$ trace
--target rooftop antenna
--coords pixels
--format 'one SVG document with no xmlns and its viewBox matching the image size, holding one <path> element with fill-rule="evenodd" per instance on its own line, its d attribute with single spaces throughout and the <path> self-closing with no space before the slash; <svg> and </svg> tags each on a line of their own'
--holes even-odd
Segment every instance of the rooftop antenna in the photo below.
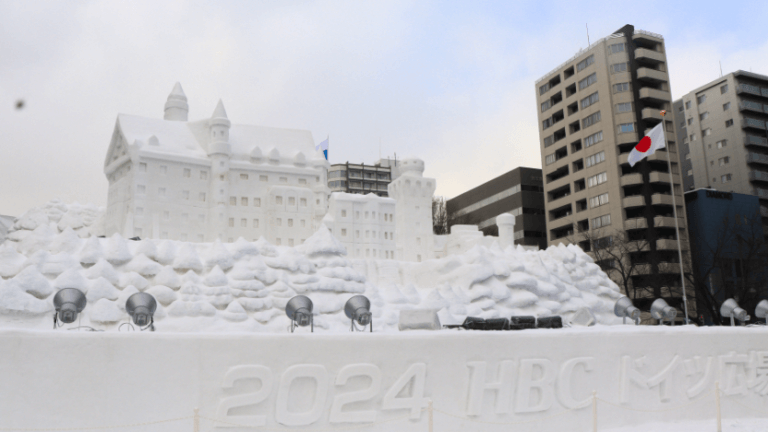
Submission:
<svg viewBox="0 0 768 432">
<path fill-rule="evenodd" d="M 723 62 L 719 61 L 720 69 L 720 75 L 721 79 L 723 75 L 722 68 L 722 63 Z"/>
<path fill-rule="evenodd" d="M 381 138 L 380 136 L 379 149 L 379 160 L 381 160 Z"/>
<path fill-rule="evenodd" d="M 588 48 L 591 45 L 590 42 L 588 30 L 588 23 L 585 24 L 586 28 L 588 41 Z"/>
</svg>

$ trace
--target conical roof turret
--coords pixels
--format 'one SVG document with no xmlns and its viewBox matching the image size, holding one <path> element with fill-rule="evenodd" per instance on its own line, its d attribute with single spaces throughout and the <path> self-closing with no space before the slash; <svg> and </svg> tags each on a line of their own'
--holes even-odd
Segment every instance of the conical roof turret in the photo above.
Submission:
<svg viewBox="0 0 768 432">
<path fill-rule="evenodd" d="M 174 121 L 188 121 L 188 107 L 187 98 L 179 82 L 176 82 L 171 93 L 169 95 L 166 102 L 164 110 L 164 119 Z"/>
<path fill-rule="evenodd" d="M 222 100 L 220 99 L 211 117 L 210 121 L 210 125 L 213 126 L 217 125 L 224 126 L 229 128 L 231 124 L 229 120 L 225 109 Z"/>
</svg>

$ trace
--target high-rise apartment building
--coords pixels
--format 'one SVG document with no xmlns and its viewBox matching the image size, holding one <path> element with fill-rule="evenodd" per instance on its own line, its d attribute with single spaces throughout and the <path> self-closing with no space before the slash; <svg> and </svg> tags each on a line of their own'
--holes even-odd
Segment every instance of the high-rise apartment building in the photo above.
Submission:
<svg viewBox="0 0 768 432">
<path fill-rule="evenodd" d="M 760 199 L 762 216 L 768 218 L 768 108 L 768 76 L 739 70 L 715 80 L 688 93 L 674 103 L 674 117 L 677 128 L 677 139 L 681 143 L 682 155 L 681 161 L 684 189 L 713 188 L 721 191 L 755 195 Z"/>
<path fill-rule="evenodd" d="M 542 177 L 542 170 L 534 168 L 518 167 L 447 201 L 446 208 L 452 224 L 475 224 L 487 235 L 498 235 L 498 227 L 496 223 L 496 217 L 504 213 L 510 213 L 515 216 L 514 241 L 515 245 L 534 246 L 544 250 L 547 246 Z"/>
<path fill-rule="evenodd" d="M 373 193 L 384 198 L 388 196 L 388 185 L 393 178 L 392 174 L 393 168 L 389 166 L 387 159 L 383 159 L 374 165 L 344 163 L 331 165 L 328 171 L 328 186 L 332 192 L 342 192 L 358 194 L 366 194 Z"/>
<path fill-rule="evenodd" d="M 632 251 L 621 258 L 632 267 L 630 297 L 668 297 L 680 307 L 682 292 L 671 293 L 664 287 L 679 287 L 681 283 L 672 194 L 675 194 L 678 218 L 684 254 L 689 249 L 686 234 L 680 171 L 672 114 L 667 114 L 665 127 L 672 168 L 669 173 L 666 148 L 661 150 L 632 167 L 628 164 L 628 155 L 644 134 L 662 121 L 661 110 L 671 111 L 672 107 L 665 46 L 663 36 L 626 26 L 592 44 L 537 81 L 535 86 L 544 178 L 545 204 L 549 245 L 576 243 L 588 252 L 596 248 L 615 247 L 620 241 Z M 602 267 L 617 264 L 613 260 Z M 635 295 L 641 289 L 645 294 Z"/>
</svg>

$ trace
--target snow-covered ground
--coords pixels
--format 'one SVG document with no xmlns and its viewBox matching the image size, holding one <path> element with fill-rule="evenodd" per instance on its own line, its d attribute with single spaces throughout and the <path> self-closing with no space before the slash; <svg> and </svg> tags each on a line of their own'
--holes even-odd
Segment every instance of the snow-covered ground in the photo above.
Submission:
<svg viewBox="0 0 768 432">
<path fill-rule="evenodd" d="M 82 324 L 101 329 L 112 329 L 128 318 L 123 306 L 130 295 L 141 291 L 151 293 L 160 304 L 155 316 L 161 331 L 256 331 L 285 332 L 290 323 L 283 310 L 288 300 L 299 293 L 310 297 L 314 304 L 314 326 L 327 331 L 347 331 L 350 325 L 342 309 L 352 295 L 363 294 L 372 301 L 374 331 L 396 331 L 400 309 L 437 309 L 443 324 L 461 323 L 467 315 L 488 318 L 524 315 L 572 317 L 576 313 L 592 313 L 600 324 L 618 323 L 612 309 L 620 290 L 578 246 L 560 246 L 541 251 L 527 251 L 522 248 L 476 247 L 462 254 L 418 263 L 387 260 L 347 259 L 345 248 L 324 226 L 298 247 L 275 246 L 262 239 L 252 243 L 241 238 L 232 243 L 195 243 L 166 240 L 128 240 L 117 234 L 105 239 L 94 236 L 100 213 L 91 207 L 50 204 L 27 213 L 17 221 L 6 242 L 0 244 L 0 326 L 49 329 L 53 294 L 63 288 L 77 288 L 86 294 L 88 304 L 82 315 Z"/>
</svg>

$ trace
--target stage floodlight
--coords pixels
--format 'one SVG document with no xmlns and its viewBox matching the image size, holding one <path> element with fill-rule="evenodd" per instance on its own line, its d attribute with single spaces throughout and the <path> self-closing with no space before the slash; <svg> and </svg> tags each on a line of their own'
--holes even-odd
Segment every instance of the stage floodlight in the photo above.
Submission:
<svg viewBox="0 0 768 432">
<path fill-rule="evenodd" d="M 621 296 L 615 304 L 614 308 L 614 312 L 617 317 L 623 318 L 623 321 L 626 325 L 626 319 L 628 318 L 632 319 L 637 326 L 639 324 L 641 311 L 638 308 L 634 307 L 632 301 L 626 296 Z"/>
<path fill-rule="evenodd" d="M 131 317 L 133 322 L 138 326 L 148 328 L 152 331 L 154 331 L 154 325 L 153 317 L 157 307 L 157 300 L 151 295 L 144 292 L 139 292 L 130 296 L 127 300 L 125 306 L 126 311 Z"/>
<path fill-rule="evenodd" d="M 674 325 L 674 320 L 677 314 L 677 310 L 669 305 L 661 298 L 654 300 L 651 306 L 651 313 L 652 317 L 658 320 L 660 325 L 666 320 L 670 322 L 670 324 Z"/>
<path fill-rule="evenodd" d="M 294 332 L 295 328 L 301 326 L 301 327 L 310 326 L 312 333 L 314 329 L 312 312 L 313 306 L 312 301 L 307 297 L 303 295 L 297 295 L 290 299 L 286 305 L 285 310 L 286 314 L 291 320 L 291 332 Z"/>
<path fill-rule="evenodd" d="M 356 330 L 355 321 L 363 327 L 368 326 L 370 327 L 370 332 L 372 332 L 372 315 L 370 311 L 371 307 L 371 304 L 368 298 L 362 295 L 355 295 L 346 302 L 344 309 L 345 314 L 351 321 L 351 332 Z"/>
<path fill-rule="evenodd" d="M 731 298 L 726 300 L 721 306 L 720 313 L 722 317 L 730 317 L 731 327 L 735 325 L 734 319 L 739 321 L 743 323 L 750 318 L 749 317 L 744 309 L 740 308 L 735 300 Z"/>
<path fill-rule="evenodd" d="M 78 314 L 82 312 L 87 303 L 86 297 L 80 289 L 72 288 L 64 288 L 56 293 L 53 300 L 55 309 L 54 318 L 54 329 L 58 327 L 58 321 L 68 324 L 77 320 Z"/>
<path fill-rule="evenodd" d="M 768 321 L 768 300 L 763 299 L 759 302 L 756 307 L 755 311 L 755 315 L 757 318 L 761 318 Z"/>
</svg>

